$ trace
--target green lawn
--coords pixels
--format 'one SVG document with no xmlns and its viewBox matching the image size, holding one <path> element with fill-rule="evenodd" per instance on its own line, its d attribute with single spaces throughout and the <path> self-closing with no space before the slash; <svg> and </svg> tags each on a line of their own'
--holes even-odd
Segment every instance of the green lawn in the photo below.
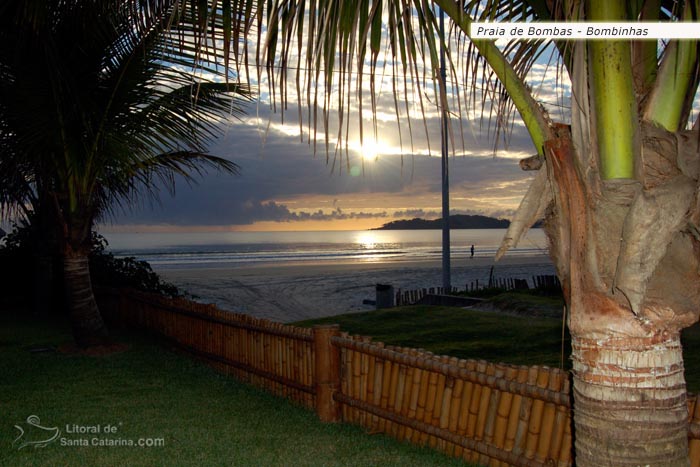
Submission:
<svg viewBox="0 0 700 467">
<path fill-rule="evenodd" d="M 0 465 L 5 466 L 281 466 L 456 466 L 465 464 L 433 451 L 401 443 L 382 435 L 369 435 L 355 426 L 320 424 L 312 412 L 218 374 L 201 363 L 158 346 L 143 338 L 118 335 L 119 340 L 130 345 L 129 351 L 104 357 L 77 356 L 54 352 L 30 352 L 30 348 L 59 345 L 71 340 L 66 327 L 48 326 L 0 315 Z M 41 426 L 59 428 L 62 432 L 58 440 L 40 449 L 28 446 L 20 450 L 13 443 L 19 432 L 14 425 L 22 425 L 26 436 L 21 440 L 46 440 L 45 433 L 24 423 L 29 415 L 39 416 Z M 61 439 L 107 440 L 152 442 L 163 446 L 144 447 L 106 446 L 68 446 Z M 101 434 L 68 433 L 77 429 L 73 427 L 100 426 Z M 111 433 L 104 434 L 105 425 L 111 425 Z"/>
<path fill-rule="evenodd" d="M 360 313 L 355 313 L 294 323 L 303 326 L 325 323 L 338 323 L 342 330 L 354 334 L 371 336 L 377 341 L 395 345 L 422 348 L 438 354 L 523 365 L 546 365 L 560 368 L 562 360 L 562 320 L 553 318 L 535 318 L 509 315 L 495 312 L 481 312 L 451 307 L 412 306 Z M 692 392 L 700 392 L 700 325 L 696 324 L 683 332 L 684 354 L 688 389 Z M 567 333 L 564 340 L 564 366 L 569 369 L 570 343 Z M 509 300 L 505 296 L 501 301 Z"/>
</svg>

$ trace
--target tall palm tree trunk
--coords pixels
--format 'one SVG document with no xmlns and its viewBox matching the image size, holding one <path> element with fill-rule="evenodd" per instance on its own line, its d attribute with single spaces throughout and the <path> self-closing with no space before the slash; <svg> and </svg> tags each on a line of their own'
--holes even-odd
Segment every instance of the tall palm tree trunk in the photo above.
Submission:
<svg viewBox="0 0 700 467">
<path fill-rule="evenodd" d="M 661 333 L 647 338 L 587 338 L 583 336 L 572 336 L 574 381 L 574 407 L 576 462 L 579 467 L 622 467 L 629 466 L 688 467 L 687 419 L 688 414 L 681 345 L 678 334 L 668 335 Z"/>
<path fill-rule="evenodd" d="M 100 313 L 95 299 L 91 283 L 88 258 L 87 253 L 70 251 L 64 254 L 63 263 L 66 296 L 73 333 L 76 344 L 81 347 L 88 347 L 107 343 L 108 332 Z"/>
</svg>

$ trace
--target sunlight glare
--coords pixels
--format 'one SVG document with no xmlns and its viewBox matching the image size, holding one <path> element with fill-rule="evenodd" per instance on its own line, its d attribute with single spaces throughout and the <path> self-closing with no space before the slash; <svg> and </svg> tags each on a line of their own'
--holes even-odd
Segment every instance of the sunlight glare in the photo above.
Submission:
<svg viewBox="0 0 700 467">
<path fill-rule="evenodd" d="M 360 244 L 365 249 L 373 249 L 378 242 L 377 236 L 371 232 L 363 232 L 356 238 L 356 243 Z"/>
<path fill-rule="evenodd" d="M 353 148 L 360 155 L 364 161 L 376 161 L 379 157 L 384 155 L 400 153 L 400 150 L 399 150 L 382 141 L 368 138 L 366 138 L 361 145 L 358 141 Z"/>
</svg>

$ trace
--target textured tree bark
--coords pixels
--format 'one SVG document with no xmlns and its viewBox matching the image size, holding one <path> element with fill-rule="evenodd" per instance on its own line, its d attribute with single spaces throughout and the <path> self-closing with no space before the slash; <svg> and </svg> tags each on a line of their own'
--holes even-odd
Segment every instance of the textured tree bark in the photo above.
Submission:
<svg viewBox="0 0 700 467">
<path fill-rule="evenodd" d="M 70 319 L 76 344 L 81 347 L 85 347 L 108 344 L 108 332 L 98 309 L 91 284 L 88 259 L 86 254 L 71 252 L 64 255 L 64 279 Z"/>
<path fill-rule="evenodd" d="M 678 334 L 670 335 L 662 334 L 645 338 L 586 338 L 582 336 L 572 336 L 574 383 L 574 399 L 576 464 L 580 467 L 622 467 L 629 466 L 688 467 L 687 423 L 688 417 L 681 345 Z"/>
</svg>

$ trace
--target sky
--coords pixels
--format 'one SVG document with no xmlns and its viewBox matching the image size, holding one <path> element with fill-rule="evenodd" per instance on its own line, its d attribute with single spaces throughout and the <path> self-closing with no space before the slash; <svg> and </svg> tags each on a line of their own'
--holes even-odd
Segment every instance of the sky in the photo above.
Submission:
<svg viewBox="0 0 700 467">
<path fill-rule="evenodd" d="M 398 132 L 389 125 L 378 133 L 384 135 L 375 147 L 363 151 L 350 149 L 347 156 L 330 154 L 328 160 L 322 144 L 316 151 L 306 141 L 300 141 L 298 125 L 272 123 L 267 129 L 265 120 L 251 117 L 229 124 L 222 138 L 211 148 L 211 153 L 232 160 L 241 167 L 239 176 L 211 173 L 204 175 L 197 185 L 178 184 L 174 198 L 164 191 L 158 203 L 143 202 L 131 212 L 122 214 L 112 221 L 111 229 L 122 230 L 337 230 L 373 228 L 396 219 L 417 217 L 434 218 L 441 216 L 441 161 L 439 155 L 439 134 L 431 143 L 435 156 L 407 151 L 401 156 L 401 148 L 387 141 Z M 532 175 L 521 171 L 518 165 L 519 159 L 536 153 L 527 136 L 519 127 L 508 151 L 501 150 L 494 156 L 493 143 L 486 135 L 465 139 L 468 155 L 452 155 L 449 160 L 450 172 L 451 210 L 455 213 L 476 213 L 508 218 L 520 201 Z M 419 140 L 413 148 L 427 151 L 427 144 Z"/>
<path fill-rule="evenodd" d="M 284 114 L 272 112 L 268 93 L 264 92 L 249 106 L 241 120 L 231 120 L 222 130 L 222 135 L 210 148 L 211 154 L 227 158 L 240 166 L 240 175 L 208 173 L 195 185 L 178 182 L 175 197 L 164 191 L 158 202 L 143 201 L 130 210 L 102 220 L 101 231 L 218 231 L 349 230 L 373 228 L 394 220 L 418 217 L 437 218 L 441 216 L 440 119 L 435 109 L 429 106 L 425 115 L 428 132 L 426 136 L 415 96 L 411 101 L 412 145 L 405 112 L 398 124 L 388 75 L 378 78 L 379 97 L 377 103 L 378 128 L 376 140 L 371 131 L 366 75 L 362 81 L 366 91 L 364 107 L 365 137 L 364 146 L 360 145 L 356 122 L 357 112 L 352 115 L 347 154 L 336 152 L 332 143 L 327 157 L 322 134 L 315 150 L 308 140 L 308 129 L 299 127 L 294 89 L 289 92 L 290 107 Z M 496 146 L 488 106 L 484 112 L 478 107 L 461 109 L 462 125 L 453 122 L 455 145 L 449 158 L 451 214 L 480 214 L 503 218 L 512 217 L 534 174 L 520 170 L 518 161 L 536 153 L 524 126 L 516 114 L 509 128 L 507 144 L 500 137 Z M 550 113 L 554 121 L 567 121 L 569 83 L 557 73 L 557 66 L 548 66 L 546 57 L 534 66 L 529 78 L 536 97 Z M 331 141 L 337 135 L 331 130 Z M 399 144 L 399 127 L 402 140 Z"/>
<path fill-rule="evenodd" d="M 361 146 L 357 130 L 357 111 L 353 116 L 347 152 L 331 144 L 328 156 L 321 135 L 315 151 L 306 128 L 300 129 L 295 99 L 291 96 L 290 109 L 283 115 L 271 111 L 267 94 L 249 105 L 241 120 L 232 120 L 222 130 L 222 137 L 210 147 L 210 153 L 233 161 L 241 167 L 239 176 L 214 173 L 205 174 L 196 185 L 178 182 L 175 197 L 163 191 L 158 202 L 143 201 L 130 210 L 102 220 L 100 230 L 104 231 L 319 230 L 348 230 L 374 228 L 396 219 L 441 217 L 440 119 L 436 110 L 427 106 L 425 132 L 417 98 L 411 101 L 411 132 L 404 112 L 398 125 L 388 77 L 383 77 L 377 107 L 377 138 L 373 135 L 369 101 L 364 108 L 365 138 Z M 478 109 L 462 109 L 462 124 L 454 120 L 452 127 L 454 144 L 449 158 L 451 214 L 478 214 L 510 218 L 534 176 L 519 169 L 518 160 L 536 153 L 523 124 L 515 119 L 506 144 L 500 137 L 496 148 L 493 122 Z M 552 95 L 538 96 L 545 102 L 557 103 L 559 98 L 554 92 L 555 73 L 541 64 L 540 74 L 552 80 L 545 89 Z M 331 141 L 337 132 L 331 131 Z"/>
</svg>

